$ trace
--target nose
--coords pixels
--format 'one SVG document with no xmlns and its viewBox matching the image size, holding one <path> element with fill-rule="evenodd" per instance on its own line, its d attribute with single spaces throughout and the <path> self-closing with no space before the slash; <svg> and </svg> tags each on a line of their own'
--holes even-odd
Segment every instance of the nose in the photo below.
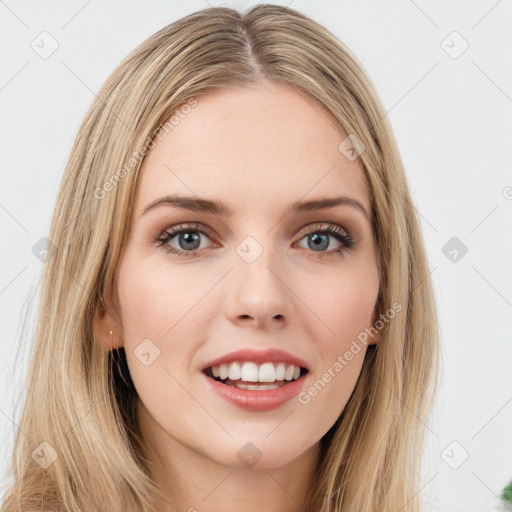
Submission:
<svg viewBox="0 0 512 512">
<path fill-rule="evenodd" d="M 226 282 L 229 292 L 224 304 L 224 311 L 226 316 L 231 322 L 241 325 L 250 325 L 261 328 L 267 328 L 284 325 L 289 320 L 289 313 L 286 309 L 291 306 L 288 297 L 289 290 L 284 279 L 276 269 L 264 251 L 257 260 L 249 264 L 242 260 L 237 261 Z"/>
</svg>

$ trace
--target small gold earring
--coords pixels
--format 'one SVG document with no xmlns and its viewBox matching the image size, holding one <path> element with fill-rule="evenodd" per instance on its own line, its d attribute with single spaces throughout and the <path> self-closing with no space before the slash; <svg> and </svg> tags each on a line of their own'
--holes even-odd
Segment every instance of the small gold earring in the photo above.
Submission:
<svg viewBox="0 0 512 512">
<path fill-rule="evenodd" d="M 111 330 L 107 332 L 109 333 L 107 334 L 112 335 L 113 333 L 113 331 Z"/>
</svg>

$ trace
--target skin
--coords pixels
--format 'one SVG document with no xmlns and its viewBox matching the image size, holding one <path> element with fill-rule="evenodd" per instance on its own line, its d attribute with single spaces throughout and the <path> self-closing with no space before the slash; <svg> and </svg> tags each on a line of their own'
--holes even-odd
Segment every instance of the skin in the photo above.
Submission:
<svg viewBox="0 0 512 512">
<path fill-rule="evenodd" d="M 365 347 L 306 405 L 294 399 L 271 411 L 249 412 L 223 401 L 204 384 L 199 368 L 211 360 L 238 348 L 281 348 L 306 360 L 310 369 L 303 389 L 309 388 L 348 349 L 359 334 L 377 319 L 374 308 L 379 288 L 376 250 L 369 219 L 348 204 L 292 215 L 287 207 L 292 201 L 347 195 L 361 202 L 371 216 L 371 208 L 360 160 L 350 161 L 337 147 L 348 136 L 322 106 L 286 85 L 271 82 L 264 85 L 217 90 L 198 98 L 197 106 L 147 154 L 141 169 L 128 242 L 119 264 L 117 286 L 121 315 L 116 317 L 109 293 L 104 296 L 110 315 L 99 309 L 95 319 L 96 338 L 106 350 L 124 345 L 132 378 L 141 399 L 138 416 L 148 447 L 148 459 L 153 463 L 152 476 L 170 496 L 170 503 L 159 503 L 159 510 L 236 511 L 301 511 L 305 491 L 311 484 L 320 441 L 344 409 L 359 376 L 366 351 Z M 210 229 L 213 236 L 200 235 L 201 244 L 194 257 L 179 257 L 158 246 L 153 240 L 180 223 L 197 223 Z M 162 205 L 141 216 L 143 209 L 156 199 L 170 193 L 220 200 L 234 210 L 232 218 Z M 320 222 L 321 228 L 333 223 L 347 232 L 356 244 L 348 250 L 333 235 L 327 234 L 329 247 L 315 250 L 307 244 Z M 250 265 L 235 250 L 248 235 L 254 238 L 264 250 Z M 148 367 L 142 364 L 133 351 L 148 337 L 161 353 Z M 257 464 L 248 469 L 236 455 L 247 442 L 253 443 L 262 454 Z M 166 244 L 186 252 L 188 245 L 179 234 Z M 380 342 L 378 334 L 368 344 Z M 106 334 L 112 324 L 114 336 Z"/>
</svg>

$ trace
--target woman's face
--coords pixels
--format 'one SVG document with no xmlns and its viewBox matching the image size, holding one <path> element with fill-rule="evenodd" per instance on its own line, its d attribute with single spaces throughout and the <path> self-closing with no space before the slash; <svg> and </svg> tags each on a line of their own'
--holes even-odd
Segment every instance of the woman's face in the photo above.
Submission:
<svg viewBox="0 0 512 512">
<path fill-rule="evenodd" d="M 256 464 L 261 468 L 281 468 L 317 443 L 333 424 L 346 405 L 360 372 L 367 347 L 356 337 L 371 325 L 380 284 L 370 218 L 370 205 L 359 159 L 348 158 L 338 147 L 348 136 L 321 106 L 285 85 L 270 83 L 265 86 L 217 90 L 199 98 L 160 139 L 146 155 L 139 179 L 129 239 L 120 264 L 117 285 L 123 331 L 122 338 L 131 375 L 143 405 L 139 411 L 141 426 L 163 455 L 178 446 L 229 467 Z M 293 205 L 343 196 L 359 202 L 368 215 L 348 202 L 321 208 L 292 208 Z M 294 361 L 309 371 L 295 383 L 282 378 Z M 202 370 L 213 365 L 233 380 L 217 383 Z M 262 386 L 253 381 L 279 379 L 275 390 L 241 389 L 237 386 Z M 170 196 L 190 198 L 180 204 L 156 200 Z M 223 369 L 219 363 L 224 357 L 230 363 Z M 171 234 L 177 228 L 184 228 L 181 234 Z M 232 351 L 249 351 L 231 356 Z"/>
</svg>

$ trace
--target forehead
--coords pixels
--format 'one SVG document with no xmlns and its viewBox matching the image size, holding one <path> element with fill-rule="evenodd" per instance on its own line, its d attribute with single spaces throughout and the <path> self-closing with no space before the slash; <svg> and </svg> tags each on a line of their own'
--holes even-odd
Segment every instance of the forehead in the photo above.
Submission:
<svg viewBox="0 0 512 512">
<path fill-rule="evenodd" d="M 348 135 L 324 107 L 304 94 L 284 84 L 270 83 L 241 88 L 219 89 L 196 98 L 197 104 L 175 119 L 179 119 L 168 133 L 163 132 L 145 158 L 139 178 L 135 210 L 140 213 L 146 204 L 166 193 L 174 193 L 219 199 L 238 211 L 251 207 L 268 209 L 277 204 L 286 204 L 301 198 L 307 199 L 340 193 L 356 198 L 370 211 L 362 168 L 358 159 L 351 161 L 337 148 Z"/>
</svg>

